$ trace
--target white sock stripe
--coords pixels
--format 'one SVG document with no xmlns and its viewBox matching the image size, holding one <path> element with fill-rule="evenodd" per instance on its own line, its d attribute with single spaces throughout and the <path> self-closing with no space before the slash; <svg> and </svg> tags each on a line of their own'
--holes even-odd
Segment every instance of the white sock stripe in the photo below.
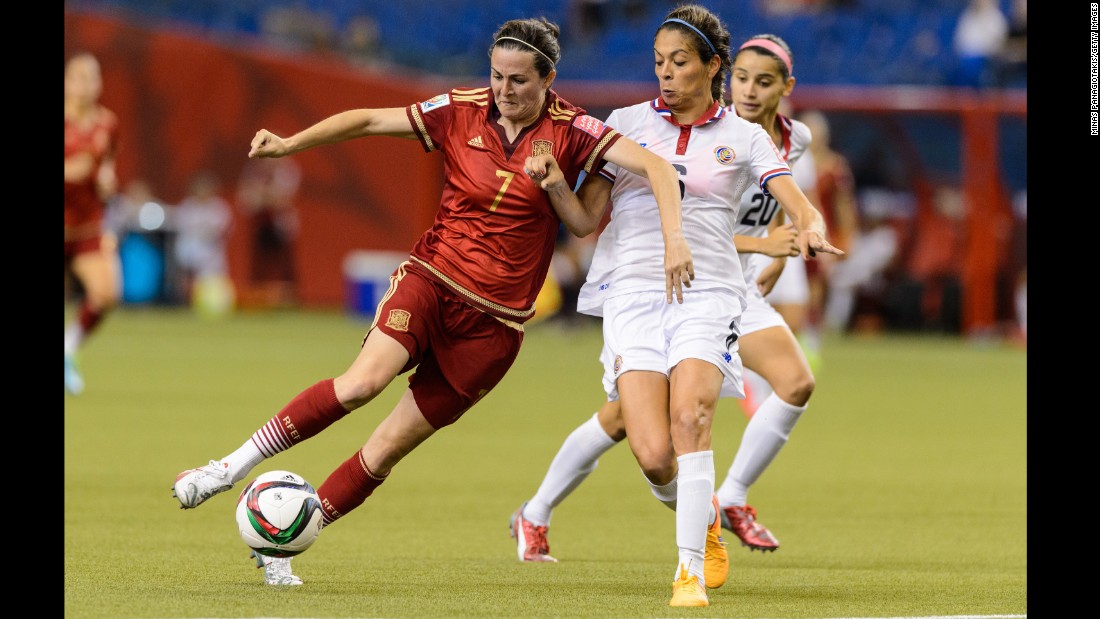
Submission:
<svg viewBox="0 0 1100 619">
<path fill-rule="evenodd" d="M 270 457 L 287 449 L 292 445 L 282 428 L 277 419 L 272 419 L 262 427 L 253 435 L 253 439 L 257 447 L 265 457 Z"/>
<path fill-rule="evenodd" d="M 268 428 L 271 434 L 271 440 L 273 444 L 277 445 L 278 449 L 282 451 L 290 448 L 293 444 L 282 423 L 277 419 L 273 419 L 268 423 Z"/>
<path fill-rule="evenodd" d="M 255 432 L 253 436 L 253 440 L 257 447 L 266 458 L 268 458 L 280 452 L 272 447 L 267 434 L 267 424 Z"/>
</svg>

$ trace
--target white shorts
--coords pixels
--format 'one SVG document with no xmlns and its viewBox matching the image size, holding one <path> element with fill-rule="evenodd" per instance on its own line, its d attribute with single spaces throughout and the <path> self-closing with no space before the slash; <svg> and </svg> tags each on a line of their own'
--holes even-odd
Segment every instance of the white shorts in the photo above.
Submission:
<svg viewBox="0 0 1100 619">
<path fill-rule="evenodd" d="M 720 369 L 724 377 L 720 397 L 743 398 L 742 363 L 739 354 L 740 322 L 745 303 L 738 295 L 725 290 L 684 291 L 684 303 L 667 303 L 665 292 L 646 292 L 626 294 L 606 299 L 603 306 L 603 327 L 604 345 L 600 357 L 604 366 L 603 385 L 609 401 L 618 400 L 617 377 L 632 369 L 659 372 L 667 377 L 671 369 L 686 358 L 708 361 Z"/>
<path fill-rule="evenodd" d="M 809 289 L 805 262 L 801 256 L 788 257 L 783 271 L 772 290 L 766 298 L 771 304 L 790 305 L 804 305 L 809 303 Z"/>
<path fill-rule="evenodd" d="M 788 326 L 783 317 L 768 301 L 761 293 L 755 282 L 747 282 L 747 306 L 741 318 L 741 334 L 745 335 L 768 328 L 779 326 Z"/>
</svg>

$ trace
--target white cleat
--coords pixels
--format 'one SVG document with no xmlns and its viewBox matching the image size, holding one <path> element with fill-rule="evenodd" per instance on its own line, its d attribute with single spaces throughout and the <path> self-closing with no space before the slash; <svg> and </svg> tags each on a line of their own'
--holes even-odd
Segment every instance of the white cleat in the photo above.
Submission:
<svg viewBox="0 0 1100 619">
<path fill-rule="evenodd" d="M 181 509 L 193 508 L 215 495 L 231 488 L 233 484 L 228 463 L 223 463 L 216 460 L 211 460 L 208 465 L 184 471 L 177 476 L 173 486 L 173 495 L 179 500 Z"/>
<path fill-rule="evenodd" d="M 257 568 L 263 567 L 264 571 L 265 583 L 272 586 L 291 586 L 302 585 L 303 581 L 292 573 L 290 563 L 291 557 L 283 558 L 270 557 L 262 555 L 253 550 L 250 556 L 255 559 Z"/>
</svg>

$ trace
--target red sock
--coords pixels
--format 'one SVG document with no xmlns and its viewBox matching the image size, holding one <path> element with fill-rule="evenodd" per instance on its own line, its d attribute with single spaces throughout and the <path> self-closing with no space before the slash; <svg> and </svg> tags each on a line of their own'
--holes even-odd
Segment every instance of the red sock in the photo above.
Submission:
<svg viewBox="0 0 1100 619">
<path fill-rule="evenodd" d="M 93 310 L 88 302 L 84 301 L 81 305 L 79 310 L 78 319 L 85 337 L 90 334 L 100 323 L 103 317 L 103 313 Z"/>
<path fill-rule="evenodd" d="M 335 393 L 332 379 L 325 379 L 304 390 L 283 408 L 279 413 L 253 434 L 252 440 L 265 458 L 269 458 L 317 434 L 350 412 L 339 401 Z"/>
<path fill-rule="evenodd" d="M 379 477 L 373 473 L 362 459 L 362 451 L 357 451 L 354 455 L 343 462 L 337 469 L 333 471 L 317 490 L 323 509 L 323 518 L 326 526 L 345 515 L 362 504 L 387 477 Z"/>
</svg>

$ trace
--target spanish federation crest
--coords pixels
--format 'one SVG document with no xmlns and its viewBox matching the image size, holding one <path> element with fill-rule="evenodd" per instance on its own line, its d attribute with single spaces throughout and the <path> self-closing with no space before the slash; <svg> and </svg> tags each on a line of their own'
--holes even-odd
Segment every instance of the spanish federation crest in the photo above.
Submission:
<svg viewBox="0 0 1100 619">
<path fill-rule="evenodd" d="M 408 311 L 397 309 L 395 309 L 390 311 L 385 325 L 393 329 L 399 331 L 408 331 L 409 322 L 411 315 Z"/>
<path fill-rule="evenodd" d="M 552 155 L 552 150 L 553 144 L 550 140 L 537 139 L 532 141 L 532 156 L 545 155 Z"/>
</svg>

